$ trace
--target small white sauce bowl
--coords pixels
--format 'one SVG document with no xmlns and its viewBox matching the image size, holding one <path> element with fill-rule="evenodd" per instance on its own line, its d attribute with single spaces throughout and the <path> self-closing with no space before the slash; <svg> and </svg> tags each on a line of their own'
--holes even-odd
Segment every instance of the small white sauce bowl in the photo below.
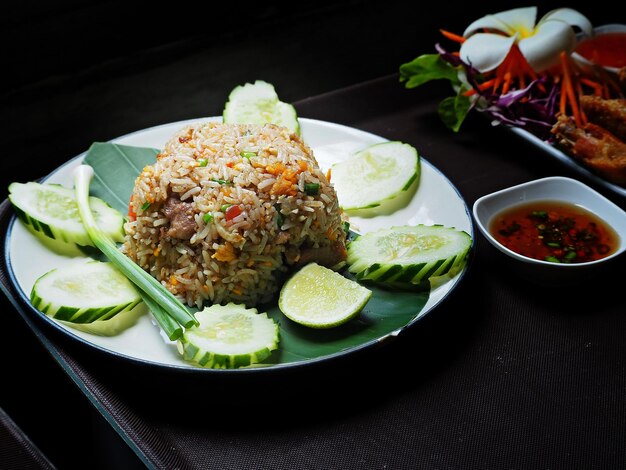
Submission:
<svg viewBox="0 0 626 470">
<path fill-rule="evenodd" d="M 600 67 L 609 72 L 617 74 L 620 69 L 616 67 L 604 66 L 601 64 L 596 64 L 574 51 L 571 55 L 572 59 L 580 65 L 584 67 Z M 611 33 L 626 33 L 626 24 L 608 24 L 599 26 L 593 28 L 593 32 L 594 36 Z M 577 35 L 579 43 L 589 37 L 587 36 L 581 34 Z"/>
<path fill-rule="evenodd" d="M 605 197 L 588 186 L 574 179 L 563 177 L 547 177 L 497 191 L 477 199 L 473 206 L 473 216 L 480 231 L 490 243 L 522 269 L 522 275 L 537 282 L 568 283 L 585 280 L 600 268 L 605 269 L 606 265 L 622 255 L 626 250 L 626 212 Z M 489 231 L 493 218 L 504 210 L 523 203 L 532 201 L 561 201 L 581 207 L 591 212 L 612 227 L 619 237 L 616 250 L 607 257 L 594 261 L 579 263 L 556 263 L 530 258 L 519 254 L 502 245 Z"/>
</svg>

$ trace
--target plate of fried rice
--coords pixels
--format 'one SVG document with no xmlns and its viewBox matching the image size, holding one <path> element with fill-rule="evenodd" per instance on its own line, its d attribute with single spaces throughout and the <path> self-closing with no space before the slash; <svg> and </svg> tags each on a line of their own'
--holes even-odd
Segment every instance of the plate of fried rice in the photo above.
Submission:
<svg viewBox="0 0 626 470">
<path fill-rule="evenodd" d="M 236 302 L 264 311 L 269 306 L 275 307 L 278 293 L 288 271 L 312 261 L 331 267 L 338 266 L 345 257 L 345 219 L 331 181 L 327 178 L 333 164 L 368 146 L 387 141 L 384 137 L 334 123 L 300 118 L 301 136 L 295 136 L 276 126 L 228 126 L 221 123 L 221 116 L 172 123 L 146 129 L 115 139 L 114 144 L 159 149 L 156 163 L 139 169 L 134 186 L 128 188 L 126 236 L 122 249 L 132 260 L 151 273 L 190 307 L 197 308 L 214 303 Z M 75 340 L 124 359 L 144 364 L 211 372 L 183 360 L 174 343 L 165 338 L 149 314 L 142 316 L 137 324 L 115 336 L 100 336 L 72 329 L 44 315 L 29 304 L 29 295 L 36 279 L 52 269 L 88 258 L 62 256 L 48 249 L 15 218 L 9 226 L 5 253 L 9 275 L 22 299 L 32 312 Z M 438 224 L 456 228 L 474 236 L 472 221 L 467 205 L 451 182 L 422 156 L 419 187 L 409 203 L 391 213 L 369 217 L 349 217 L 351 230 L 358 233 L 401 225 Z M 253 369 L 260 370 L 299 365 L 326 360 L 372 346 L 387 338 L 396 336 L 438 306 L 460 282 L 466 271 L 466 266 L 462 272 L 431 289 L 415 313 L 372 335 L 367 334 L 367 320 L 344 332 L 359 335 L 345 343 L 337 342 L 338 332 L 325 331 L 305 332 L 306 337 L 318 347 L 327 335 L 333 346 L 313 357 L 293 350 L 280 357 L 280 352 Z M 84 153 L 72 159 L 44 178 L 44 182 L 73 187 L 72 171 L 86 158 Z M 380 301 L 376 318 L 393 317 L 394 311 L 385 311 Z M 308 188 L 315 187 L 315 197 L 306 197 Z M 295 331 L 284 327 L 286 338 Z M 281 329 L 290 321 L 280 318 Z M 256 158 L 241 158 L 246 152 Z"/>
</svg>

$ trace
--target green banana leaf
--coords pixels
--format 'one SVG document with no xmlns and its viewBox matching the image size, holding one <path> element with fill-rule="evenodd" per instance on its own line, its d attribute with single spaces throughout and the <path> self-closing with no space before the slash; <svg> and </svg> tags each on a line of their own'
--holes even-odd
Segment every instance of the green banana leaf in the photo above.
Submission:
<svg viewBox="0 0 626 470">
<path fill-rule="evenodd" d="M 366 285 L 374 293 L 358 318 L 338 327 L 325 330 L 318 330 L 304 327 L 286 318 L 278 308 L 277 302 L 258 307 L 260 311 L 266 311 L 280 326 L 280 340 L 279 349 L 264 362 L 268 364 L 281 364 L 311 360 L 337 355 L 372 344 L 406 326 L 419 315 L 429 297 L 429 291 L 410 291 L 386 290 L 378 286 Z M 94 143 L 86 154 L 85 162 L 93 167 L 95 175 L 91 187 L 91 194 L 102 199 L 121 212 L 126 213 L 134 182 L 144 166 L 155 163 L 158 149 L 128 146 L 111 143 Z"/>
</svg>

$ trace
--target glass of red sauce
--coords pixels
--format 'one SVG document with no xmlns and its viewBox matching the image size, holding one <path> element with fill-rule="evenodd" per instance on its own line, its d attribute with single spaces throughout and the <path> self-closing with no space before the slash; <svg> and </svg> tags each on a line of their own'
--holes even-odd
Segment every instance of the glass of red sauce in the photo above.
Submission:
<svg viewBox="0 0 626 470">
<path fill-rule="evenodd" d="M 594 27 L 594 35 L 590 37 L 582 37 L 579 41 L 574 52 L 572 53 L 572 57 L 580 63 L 587 65 L 594 64 L 602 67 L 608 71 L 618 73 L 619 69 L 626 66 L 626 25 L 622 24 L 610 24 Z"/>
<path fill-rule="evenodd" d="M 606 268 L 611 261 L 619 258 L 626 262 L 626 256 L 621 256 L 626 250 L 626 211 L 588 186 L 574 179 L 562 177 L 549 177 L 525 183 L 488 194 L 475 201 L 473 208 L 474 218 L 480 231 L 491 244 L 517 264 L 523 266 L 525 273 L 539 280 L 561 280 L 568 282 L 600 269 Z"/>
</svg>

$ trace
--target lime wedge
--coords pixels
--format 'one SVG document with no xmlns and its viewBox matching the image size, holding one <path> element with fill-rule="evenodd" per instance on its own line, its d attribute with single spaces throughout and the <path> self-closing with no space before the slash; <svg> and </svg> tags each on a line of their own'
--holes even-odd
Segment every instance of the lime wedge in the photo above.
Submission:
<svg viewBox="0 0 626 470">
<path fill-rule="evenodd" d="M 329 269 L 314 263 L 310 263 L 297 272 L 286 282 L 281 290 L 279 300 L 279 308 L 287 317 L 297 323 L 313 328 L 330 328 L 340 325 L 357 316 L 371 297 L 372 292 L 359 284 Z"/>
<path fill-rule="evenodd" d="M 264 81 L 258 80 L 253 84 L 247 83 L 233 89 L 223 111 L 223 122 L 234 124 L 252 124 L 261 125 L 270 123 L 288 128 L 292 133 L 300 134 L 300 128 L 295 108 L 290 104 L 280 101 L 273 85 Z"/>
</svg>

